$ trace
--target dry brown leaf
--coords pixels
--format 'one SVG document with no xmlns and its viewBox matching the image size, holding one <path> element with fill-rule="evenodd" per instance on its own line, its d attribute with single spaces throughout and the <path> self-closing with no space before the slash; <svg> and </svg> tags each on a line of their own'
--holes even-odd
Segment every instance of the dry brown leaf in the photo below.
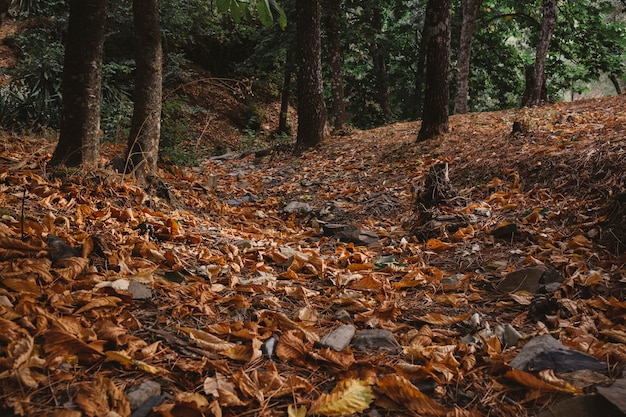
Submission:
<svg viewBox="0 0 626 417">
<path fill-rule="evenodd" d="M 199 330 L 180 326 L 176 326 L 177 330 L 184 332 L 190 335 L 196 344 L 200 347 L 208 350 L 215 353 L 219 353 L 228 349 L 232 349 L 236 346 L 235 344 L 221 339 L 218 337 L 206 332 Z"/>
<path fill-rule="evenodd" d="M 447 411 L 443 406 L 424 394 L 407 379 L 397 375 L 387 375 L 378 381 L 377 386 L 378 390 L 396 403 L 402 407 L 427 416 L 446 416 Z"/>
<path fill-rule="evenodd" d="M 281 336 L 276 347 L 276 355 L 283 361 L 301 365 L 305 363 L 307 355 L 312 349 L 312 343 L 308 343 L 303 340 L 301 331 L 290 330 Z"/>
<path fill-rule="evenodd" d="M 462 322 L 466 320 L 470 317 L 471 313 L 463 314 L 456 316 L 448 316 L 443 314 L 437 313 L 431 313 L 419 317 L 415 317 L 415 321 L 416 320 L 433 325 L 440 326 L 450 326 Z"/>
<path fill-rule="evenodd" d="M 562 392 L 575 394 L 579 394 L 581 393 L 580 389 L 572 386 L 564 381 L 559 380 L 555 377 L 552 377 L 553 374 L 543 374 L 549 377 L 548 381 L 540 379 L 530 373 L 520 370 L 515 369 L 508 371 L 505 375 L 505 377 L 531 389 L 541 392 Z M 558 381 L 556 385 L 552 383 Z"/>
<path fill-rule="evenodd" d="M 119 298 L 114 296 L 105 296 L 103 297 L 99 297 L 80 308 L 74 314 L 80 314 L 87 311 L 98 308 L 107 307 L 115 307 L 123 301 Z"/>
</svg>

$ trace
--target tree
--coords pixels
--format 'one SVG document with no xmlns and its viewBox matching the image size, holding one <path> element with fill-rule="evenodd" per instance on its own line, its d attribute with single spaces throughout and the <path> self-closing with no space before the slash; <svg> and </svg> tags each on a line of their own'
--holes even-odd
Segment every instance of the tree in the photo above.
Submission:
<svg viewBox="0 0 626 417">
<path fill-rule="evenodd" d="M 373 71 L 376 87 L 375 91 L 376 95 L 376 100 L 379 104 L 381 108 L 384 123 L 389 123 L 393 118 L 393 114 L 390 101 L 389 92 L 389 79 L 387 67 L 388 54 L 384 38 L 384 19 L 383 12 L 380 4 L 375 4 L 370 10 L 370 19 L 371 29 L 375 32 L 371 44 L 370 51 L 373 61 Z"/>
<path fill-rule="evenodd" d="M 340 132 L 345 128 L 346 116 L 342 66 L 341 43 L 340 34 L 341 12 L 341 0 L 324 0 L 324 9 L 326 12 L 325 24 L 328 47 L 330 80 L 331 87 L 332 107 L 333 125 L 335 131 Z"/>
<path fill-rule="evenodd" d="M 417 138 L 418 142 L 427 140 L 438 135 L 449 131 L 449 85 L 448 81 L 450 69 L 450 45 L 451 29 L 450 24 L 451 0 L 428 0 L 426 14 L 425 29 L 427 33 L 426 68 L 426 84 L 422 125 Z"/>
<path fill-rule="evenodd" d="M 475 26 L 476 17 L 483 0 L 462 0 L 462 23 L 457 61 L 456 88 L 454 110 L 455 114 L 462 114 L 467 113 L 470 64 L 471 49 Z"/>
<path fill-rule="evenodd" d="M 135 78 L 134 107 L 128 144 L 128 161 L 127 172 L 134 172 L 136 178 L 142 181 L 156 171 L 160 135 L 162 88 L 162 49 L 158 2 L 154 0 L 133 0 L 133 10 L 135 54 L 136 67 Z"/>
<path fill-rule="evenodd" d="M 296 0 L 297 27 L 298 69 L 297 77 L 298 121 L 297 137 L 294 152 L 299 153 L 322 142 L 324 135 L 326 120 L 326 108 L 324 100 L 321 61 L 320 12 L 320 0 Z"/>
<path fill-rule="evenodd" d="M 557 0 L 543 0 L 543 13 L 540 38 L 536 50 L 535 64 L 532 72 L 526 77 L 527 83 L 522 106 L 532 106 L 539 105 L 542 100 L 542 92 L 546 83 L 545 68 L 545 64 L 550 43 L 557 21 Z"/>
<path fill-rule="evenodd" d="M 67 31 L 62 82 L 62 109 L 59 141 L 51 159 L 50 165 L 64 164 L 69 167 L 82 165 L 87 169 L 97 166 L 99 152 L 102 64 L 106 17 L 108 0 L 70 0 L 70 14 Z"/>
</svg>

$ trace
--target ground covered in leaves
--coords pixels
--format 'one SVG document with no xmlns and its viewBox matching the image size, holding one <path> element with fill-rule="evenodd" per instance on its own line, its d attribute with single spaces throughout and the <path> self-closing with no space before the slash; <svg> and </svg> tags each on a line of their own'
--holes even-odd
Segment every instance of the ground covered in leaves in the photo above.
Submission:
<svg viewBox="0 0 626 417">
<path fill-rule="evenodd" d="M 54 144 L 39 138 L 2 137 L 0 148 L 0 414 L 30 416 L 146 416 L 187 416 L 422 415 L 445 416 L 534 416 L 553 404 L 589 392 L 620 377 L 626 361 L 625 243 L 626 165 L 626 95 L 539 108 L 451 117 L 451 133 L 426 143 L 414 144 L 420 123 L 404 123 L 328 139 L 320 148 L 296 157 L 285 151 L 207 159 L 197 168 L 165 167 L 147 192 L 108 168 L 89 173 L 45 170 Z M 528 340 L 549 333 L 570 349 L 584 352 L 607 363 L 602 378 L 584 382 L 560 374 L 513 369 L 510 364 Z M 427 205 L 425 174 L 448 163 L 451 198 Z M 555 286 L 513 287 L 502 284 L 518 271 L 537 266 L 557 277 Z M 347 343 L 338 347 L 327 335 L 348 328 Z M 498 329 L 507 329 L 517 337 L 507 339 Z M 511 133 L 515 120 L 522 131 Z"/>
</svg>

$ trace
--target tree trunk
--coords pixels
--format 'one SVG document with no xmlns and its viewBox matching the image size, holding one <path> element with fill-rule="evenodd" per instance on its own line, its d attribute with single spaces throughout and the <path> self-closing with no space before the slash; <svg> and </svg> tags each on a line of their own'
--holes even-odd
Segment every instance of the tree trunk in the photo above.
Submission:
<svg viewBox="0 0 626 417">
<path fill-rule="evenodd" d="M 156 170 L 158 158 L 158 150 L 160 138 L 162 90 L 162 48 L 159 17 L 159 10 L 157 0 L 133 0 L 133 14 L 136 69 L 135 76 L 134 107 L 128 144 L 128 163 L 127 172 L 133 172 L 136 178 L 141 181 L 145 180 L 148 175 L 152 175 Z"/>
<path fill-rule="evenodd" d="M 281 97 L 281 103 L 279 119 L 279 123 L 277 131 L 278 134 L 291 134 L 291 128 L 288 123 L 288 114 L 291 91 L 291 84 L 293 71 L 292 52 L 288 49 L 284 66 L 284 76 Z"/>
<path fill-rule="evenodd" d="M 332 107 L 333 125 L 336 132 L 344 130 L 346 119 L 345 103 L 343 79 L 340 34 L 341 8 L 341 0 L 324 0 L 324 7 L 326 11 L 326 18 L 325 23 L 328 46 L 330 79 L 331 83 Z"/>
<path fill-rule="evenodd" d="M 612 83 L 616 91 L 616 94 L 621 95 L 622 93 L 618 78 L 617 78 L 616 74 L 612 73 L 611 72 L 608 76 L 609 79 Z"/>
<path fill-rule="evenodd" d="M 297 24 L 297 42 L 299 54 L 297 84 L 298 106 L 298 131 L 294 152 L 298 154 L 305 150 L 321 143 L 324 138 L 324 134 L 327 114 L 324 101 L 323 90 L 321 60 L 320 13 L 320 0 L 296 0 Z"/>
<path fill-rule="evenodd" d="M 450 24 L 451 0 L 428 0 L 426 16 L 425 29 L 428 34 L 426 65 L 426 87 L 424 99 L 424 113 L 421 128 L 417 138 L 417 142 L 426 140 L 449 131 L 449 99 L 450 43 L 451 29 Z"/>
<path fill-rule="evenodd" d="M 51 159 L 50 165 L 64 164 L 68 166 L 78 166 L 82 164 L 86 169 L 97 167 L 99 152 L 102 69 L 102 58 L 108 0 L 70 0 L 70 12 L 66 40 L 62 86 L 62 109 L 59 141 Z"/>
<path fill-rule="evenodd" d="M 376 100 L 380 105 L 385 123 L 391 122 L 393 118 L 389 94 L 389 81 L 387 69 L 387 52 L 385 47 L 381 42 L 384 22 L 382 12 L 380 6 L 376 6 L 372 8 L 371 25 L 375 33 L 371 53 L 373 60 L 373 69 L 377 95 Z"/>
<path fill-rule="evenodd" d="M 472 41 L 475 28 L 475 22 L 482 0 L 462 0 L 462 24 L 457 63 L 456 88 L 454 110 L 455 114 L 463 114 L 467 113 L 468 93 L 468 86 L 470 67 L 470 61 Z"/>
<path fill-rule="evenodd" d="M 522 105 L 523 107 L 539 105 L 547 94 L 547 90 L 545 90 L 546 77 L 545 74 L 545 63 L 552 35 L 556 26 L 557 18 L 557 0 L 543 0 L 543 14 L 540 39 L 537 48 L 534 69 L 532 78 L 527 76 L 527 82 L 531 80 L 531 85 L 526 84 L 526 90 Z"/>
<path fill-rule="evenodd" d="M 419 49 L 417 59 L 415 74 L 414 107 L 413 116 L 416 121 L 423 115 L 423 91 L 425 71 L 427 47 L 428 45 L 428 34 L 425 24 L 420 36 L 420 32 L 416 30 L 416 38 L 419 38 Z M 429 19 L 426 17 L 425 22 Z"/>
</svg>

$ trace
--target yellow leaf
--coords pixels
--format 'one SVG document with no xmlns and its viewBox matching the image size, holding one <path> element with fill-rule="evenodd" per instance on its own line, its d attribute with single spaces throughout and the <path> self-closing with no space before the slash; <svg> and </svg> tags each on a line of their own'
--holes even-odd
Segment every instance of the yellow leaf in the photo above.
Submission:
<svg viewBox="0 0 626 417">
<path fill-rule="evenodd" d="M 288 417 L 305 417 L 307 413 L 307 410 L 305 406 L 302 406 L 298 407 L 294 405 L 289 405 L 288 408 Z"/>
<path fill-rule="evenodd" d="M 432 325 L 443 326 L 448 326 L 459 323 L 466 320 L 470 317 L 470 313 L 456 316 L 449 316 L 438 313 L 429 313 L 429 314 L 415 318 L 418 320 Z"/>
<path fill-rule="evenodd" d="M 316 414 L 324 416 L 343 416 L 361 412 L 367 409 L 374 400 L 372 389 L 366 382 L 356 379 L 346 379 L 339 382 L 330 394 L 322 394 L 311 406 L 310 414 Z"/>
</svg>

